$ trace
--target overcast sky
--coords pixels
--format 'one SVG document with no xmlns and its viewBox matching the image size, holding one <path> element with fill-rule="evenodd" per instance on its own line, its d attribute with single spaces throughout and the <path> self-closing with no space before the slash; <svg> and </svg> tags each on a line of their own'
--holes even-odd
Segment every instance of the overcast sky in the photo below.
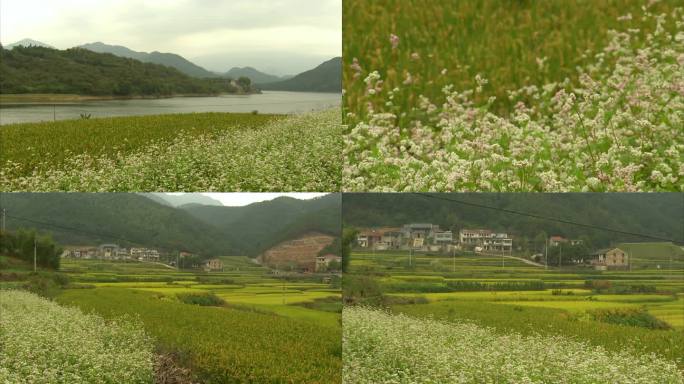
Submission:
<svg viewBox="0 0 684 384">
<path fill-rule="evenodd" d="M 115 45 L 121 45 L 137 51 L 156 51 L 176 53 L 210 70 L 224 72 L 234 66 L 251 66 L 277 74 L 295 74 L 311 68 L 330 58 L 341 55 L 341 0 L 0 0 L 0 40 L 4 46 L 28 37 L 62 49 L 97 41 Z"/>
<path fill-rule="evenodd" d="M 278 197 L 287 196 L 302 200 L 306 200 L 325 195 L 328 193 L 250 193 L 234 192 L 232 193 L 202 193 L 202 195 L 208 196 L 221 202 L 225 206 L 245 206 L 256 202 L 272 200 Z"/>
</svg>

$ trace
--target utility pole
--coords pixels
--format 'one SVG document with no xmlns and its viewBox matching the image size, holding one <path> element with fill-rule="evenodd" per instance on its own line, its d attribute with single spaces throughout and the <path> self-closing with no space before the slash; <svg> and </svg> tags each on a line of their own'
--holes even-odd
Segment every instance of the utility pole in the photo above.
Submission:
<svg viewBox="0 0 684 384">
<path fill-rule="evenodd" d="M 545 269 L 548 269 L 548 236 L 546 236 L 545 243 Z"/>
<path fill-rule="evenodd" d="M 6 209 L 4 208 L 2 208 L 1 227 L 2 232 L 4 233 L 6 230 Z"/>
<path fill-rule="evenodd" d="M 559 260 L 558 265 L 559 269 L 561 269 L 562 263 L 562 243 L 560 243 L 558 244 L 559 248 Z"/>
<path fill-rule="evenodd" d="M 409 259 L 409 267 L 413 266 L 412 265 L 412 259 L 411 261 L 412 257 L 413 247 L 410 248 Z"/>
<path fill-rule="evenodd" d="M 35 233 L 34 236 L 34 273 L 37 272 L 37 239 Z"/>
<path fill-rule="evenodd" d="M 456 249 L 452 244 L 452 249 L 453 257 L 452 255 L 453 263 L 453 272 L 456 272 L 456 262 L 455 255 Z"/>
</svg>

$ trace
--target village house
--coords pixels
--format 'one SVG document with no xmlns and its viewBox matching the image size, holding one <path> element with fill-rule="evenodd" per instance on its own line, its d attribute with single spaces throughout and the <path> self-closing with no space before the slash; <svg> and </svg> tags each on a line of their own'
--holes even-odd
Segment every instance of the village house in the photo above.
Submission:
<svg viewBox="0 0 684 384">
<path fill-rule="evenodd" d="M 117 258 L 119 249 L 119 246 L 116 244 L 103 244 L 98 247 L 98 257 L 104 259 L 108 259 L 112 260 Z"/>
<path fill-rule="evenodd" d="M 593 265 L 595 269 L 599 270 L 614 269 L 623 269 L 629 267 L 629 257 L 626 252 L 619 248 L 606 248 L 604 249 L 599 249 L 591 254 L 591 265 Z"/>
<path fill-rule="evenodd" d="M 562 236 L 551 236 L 549 239 L 549 246 L 556 247 L 564 244 L 568 244 L 572 246 L 580 245 L 584 242 L 583 241 L 578 239 L 568 239 Z"/>
<path fill-rule="evenodd" d="M 224 265 L 222 261 L 221 260 L 217 258 L 213 258 L 213 259 L 206 260 L 203 265 L 203 267 L 204 271 L 208 272 L 215 271 L 223 271 Z"/>
<path fill-rule="evenodd" d="M 97 248 L 90 246 L 65 246 L 62 253 L 61 257 L 71 258 L 86 259 L 93 259 L 97 257 Z"/>
<path fill-rule="evenodd" d="M 321 272 L 328 271 L 330 264 L 334 262 L 338 264 L 338 267 L 341 263 L 341 257 L 333 254 L 323 254 L 325 255 L 320 255 L 316 257 L 315 272 Z"/>
<path fill-rule="evenodd" d="M 135 260 L 142 261 L 153 261 L 158 262 L 160 259 L 160 255 L 159 251 L 155 249 L 145 248 L 130 248 L 130 257 Z"/>
<path fill-rule="evenodd" d="M 398 249 L 401 247 L 403 234 L 399 228 L 393 227 L 385 227 L 381 228 L 363 229 L 357 235 L 357 246 L 364 248 L 368 248 L 376 250 L 381 250 Z"/>
<path fill-rule="evenodd" d="M 459 242 L 462 247 L 472 248 L 476 250 L 489 251 L 508 252 L 512 252 L 512 239 L 507 233 L 497 233 L 487 229 L 463 229 L 459 231 Z"/>
</svg>

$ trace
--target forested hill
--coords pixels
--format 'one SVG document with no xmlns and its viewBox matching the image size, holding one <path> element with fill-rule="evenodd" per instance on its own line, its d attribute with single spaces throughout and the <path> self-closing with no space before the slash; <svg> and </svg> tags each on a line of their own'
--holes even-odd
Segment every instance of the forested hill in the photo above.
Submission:
<svg viewBox="0 0 684 384">
<path fill-rule="evenodd" d="M 175 208 L 153 195 L 124 193 L 8 193 L 0 195 L 0 206 L 7 210 L 7 230 L 28 229 L 34 228 L 52 234 L 61 245 L 96 245 L 104 243 L 116 243 L 122 246 L 148 246 L 170 251 L 187 250 L 198 254 L 202 257 L 225 255 L 256 255 L 275 244 L 307 232 L 320 232 L 338 236 L 340 225 L 340 194 L 334 194 L 311 200 L 298 200 L 284 197 L 243 207 L 230 207 L 188 204 Z"/>
<path fill-rule="evenodd" d="M 211 72 L 191 62 L 178 54 L 157 52 L 138 52 L 122 46 L 112 45 L 105 44 L 101 42 L 97 42 L 81 45 L 80 47 L 94 52 L 103 53 L 110 53 L 117 56 L 135 59 L 144 62 L 148 62 L 172 67 L 187 75 L 199 78 L 213 78 L 219 76 L 215 73 Z M 231 77 L 235 79 L 238 77 Z"/>
<path fill-rule="evenodd" d="M 98 96 L 165 96 L 177 94 L 212 94 L 249 92 L 251 89 L 244 89 L 227 79 L 200 79 L 191 77 L 173 68 L 157 64 L 143 62 L 133 59 L 120 57 L 107 53 L 97 53 L 86 49 L 76 48 L 61 50 L 35 46 L 29 47 L 17 46 L 10 50 L 0 48 L 0 93 L 7 94 L 36 93 L 93 95 Z"/>
<path fill-rule="evenodd" d="M 640 194 L 610 193 L 580 194 L 545 194 L 527 193 L 505 194 L 467 194 L 433 195 L 442 198 L 512 210 L 624 231 L 657 236 L 684 242 L 684 195 L 675 193 Z M 518 236 L 534 237 L 542 232 L 551 235 L 561 235 L 571 238 L 586 236 L 597 246 L 607 246 L 612 243 L 636 241 L 658 241 L 642 237 L 619 234 L 534 218 L 432 198 L 419 194 L 345 194 L 343 201 L 343 220 L 346 226 L 364 227 L 375 226 L 396 226 L 413 222 L 428 222 L 457 231 L 465 227 L 486 228 L 508 232 Z"/>
<path fill-rule="evenodd" d="M 276 244 L 309 232 L 317 232 L 339 237 L 341 230 L 341 220 L 340 213 L 341 199 L 340 194 L 330 194 L 319 198 L 308 200 L 302 200 L 286 197 L 282 197 L 269 201 L 251 204 L 243 207 L 213 207 L 204 205 L 192 204 L 184 205 L 179 207 L 194 217 L 220 230 L 226 238 L 230 239 L 233 249 L 244 255 L 254 256 Z"/>
<path fill-rule="evenodd" d="M 259 85 L 260 89 L 269 90 L 309 92 L 333 92 L 337 93 L 342 91 L 342 73 L 341 58 L 337 57 L 323 63 L 311 70 L 299 74 L 289 79 L 282 81 Z"/>
<path fill-rule="evenodd" d="M 116 243 L 122 246 L 142 246 L 155 247 L 168 250 L 187 250 L 207 256 L 226 254 L 230 249 L 230 243 L 212 227 L 195 219 L 183 211 L 159 204 L 142 195 L 126 193 L 7 193 L 0 195 L 0 204 L 7 212 L 7 228 L 11 230 L 36 228 L 43 232 L 50 232 L 59 243 L 70 245 L 98 245 L 102 243 Z"/>
</svg>

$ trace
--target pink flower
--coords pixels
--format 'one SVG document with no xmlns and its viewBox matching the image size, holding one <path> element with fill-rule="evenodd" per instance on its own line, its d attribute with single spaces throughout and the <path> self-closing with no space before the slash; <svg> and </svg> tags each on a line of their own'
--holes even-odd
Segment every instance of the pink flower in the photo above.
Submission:
<svg viewBox="0 0 684 384">
<path fill-rule="evenodd" d="M 393 50 L 397 48 L 400 40 L 398 36 L 394 34 L 390 34 L 390 39 L 389 39 Z"/>
</svg>

